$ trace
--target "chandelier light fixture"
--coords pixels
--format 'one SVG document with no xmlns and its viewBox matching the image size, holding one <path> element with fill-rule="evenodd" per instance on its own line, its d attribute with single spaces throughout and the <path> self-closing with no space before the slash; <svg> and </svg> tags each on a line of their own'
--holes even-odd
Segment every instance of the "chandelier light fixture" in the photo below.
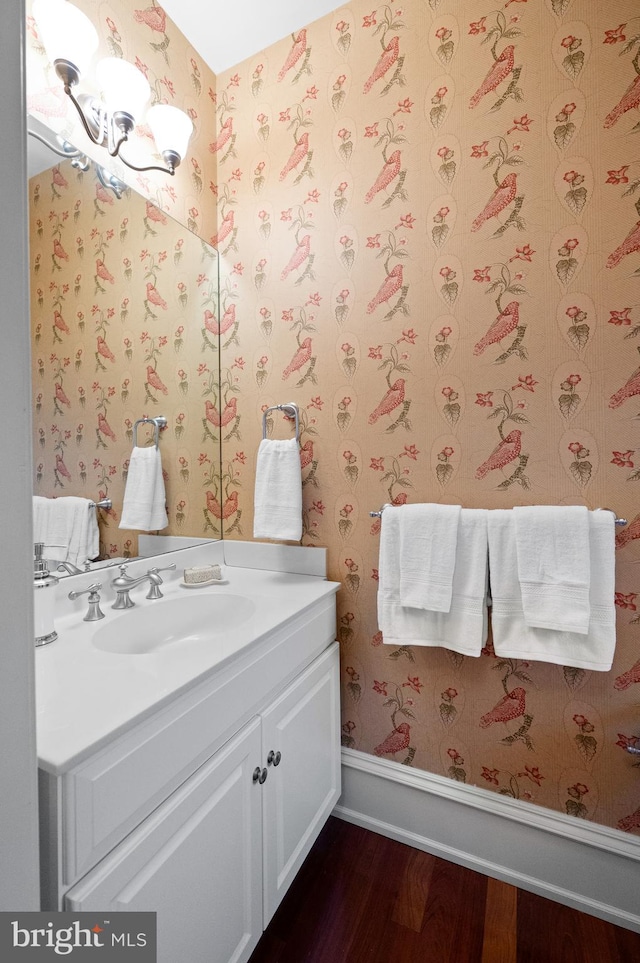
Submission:
<svg viewBox="0 0 640 963">
<path fill-rule="evenodd" d="M 111 157 L 117 157 L 128 167 L 136 171 L 158 170 L 172 175 L 185 156 L 193 127 L 191 119 L 181 110 L 168 104 L 156 104 L 144 112 L 151 93 L 149 84 L 143 73 L 128 61 L 115 57 L 104 58 L 96 64 L 95 73 L 100 95 L 80 94 L 76 97 L 73 90 L 87 71 L 99 43 L 97 29 L 85 14 L 66 0 L 34 0 L 32 12 L 46 53 L 77 112 L 88 136 L 95 145 L 105 147 Z M 166 166 L 154 164 L 141 167 L 130 162 L 119 152 L 142 117 L 150 128 L 158 151 Z"/>
</svg>

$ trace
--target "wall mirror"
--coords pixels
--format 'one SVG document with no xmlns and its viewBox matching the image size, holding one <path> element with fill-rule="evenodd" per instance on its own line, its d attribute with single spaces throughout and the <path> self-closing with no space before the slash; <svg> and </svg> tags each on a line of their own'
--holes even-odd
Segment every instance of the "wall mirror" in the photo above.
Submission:
<svg viewBox="0 0 640 963">
<path fill-rule="evenodd" d="M 118 528 L 135 421 L 163 414 L 168 423 L 159 435 L 170 525 L 161 533 L 185 538 L 221 538 L 222 492 L 220 444 L 219 307 L 218 257 L 215 250 L 135 191 L 126 187 L 120 199 L 98 177 L 93 164 L 84 172 L 51 153 L 51 166 L 29 179 L 34 451 L 34 494 L 48 497 L 78 495 L 94 500 L 112 499 L 112 510 L 99 510 L 101 555 L 122 558 L 138 555 L 137 532 Z M 138 445 L 153 434 L 153 424 L 138 428 Z"/>
</svg>

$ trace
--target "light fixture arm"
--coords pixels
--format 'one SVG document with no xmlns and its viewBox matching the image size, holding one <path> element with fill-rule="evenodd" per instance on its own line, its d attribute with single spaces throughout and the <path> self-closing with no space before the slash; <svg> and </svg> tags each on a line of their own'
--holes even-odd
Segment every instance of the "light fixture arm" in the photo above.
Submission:
<svg viewBox="0 0 640 963">
<path fill-rule="evenodd" d="M 180 161 L 179 157 L 175 152 L 167 151 L 162 152 L 167 167 L 157 165 L 137 166 L 128 161 L 120 152 L 122 145 L 128 141 L 128 136 L 134 126 L 133 118 L 127 112 L 119 111 L 110 119 L 103 105 L 88 96 L 83 95 L 84 106 L 75 96 L 72 87 L 78 82 L 79 76 L 75 66 L 68 61 L 56 60 L 54 65 L 57 73 L 64 85 L 64 91 L 74 106 L 89 139 L 97 146 L 105 147 L 111 157 L 118 157 L 128 167 L 136 172 L 157 171 L 173 176 Z M 116 141 L 114 133 L 116 129 L 122 134 Z"/>
<path fill-rule="evenodd" d="M 158 165 L 151 165 L 142 167 L 136 166 L 127 161 L 122 155 L 118 155 L 124 164 L 134 171 L 139 172 L 153 171 L 154 170 L 171 175 L 172 177 L 175 173 L 175 167 L 168 163 L 166 168 Z M 166 152 L 162 155 L 166 158 L 166 155 L 170 152 Z"/>
<path fill-rule="evenodd" d="M 114 157 L 118 155 L 121 146 L 128 140 L 128 136 L 134 125 L 133 120 L 130 115 L 123 112 L 119 112 L 113 115 L 110 123 L 108 113 L 101 108 L 101 120 L 104 126 L 106 132 L 107 146 L 108 153 Z M 116 142 L 115 135 L 116 130 L 121 131 L 121 137 Z"/>
<path fill-rule="evenodd" d="M 87 135 L 96 146 L 106 147 L 110 156 L 118 156 L 121 145 L 127 140 L 128 132 L 124 130 L 119 140 L 115 143 L 107 115 L 103 105 L 91 98 L 83 94 L 84 105 L 76 98 L 70 84 L 64 83 L 64 90 L 74 106 Z"/>
<path fill-rule="evenodd" d="M 74 147 L 66 140 L 58 144 L 54 143 L 38 132 L 28 127 L 27 134 L 37 140 L 58 156 L 70 160 L 73 166 L 80 170 L 87 171 L 90 163 L 88 157 L 78 149 Z"/>
</svg>

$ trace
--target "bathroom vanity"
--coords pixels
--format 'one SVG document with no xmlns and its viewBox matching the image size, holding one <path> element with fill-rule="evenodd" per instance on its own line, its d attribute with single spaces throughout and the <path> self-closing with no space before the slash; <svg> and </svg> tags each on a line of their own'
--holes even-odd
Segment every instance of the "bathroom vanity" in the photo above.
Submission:
<svg viewBox="0 0 640 963">
<path fill-rule="evenodd" d="M 338 585 L 319 575 L 281 570 L 295 567 L 295 551 L 325 554 L 312 548 L 274 553 L 275 570 L 227 564 L 220 544 L 171 555 L 178 568 L 163 582 L 163 600 L 146 600 L 143 585 L 131 593 L 135 609 L 113 612 L 106 578 L 101 602 L 106 619 L 83 623 L 83 600 L 70 604 L 63 594 L 58 606 L 73 610 L 57 621 L 58 641 L 37 652 L 38 745 L 40 772 L 43 909 L 96 912 L 100 926 L 117 910 L 156 910 L 159 962 L 187 959 L 192 963 L 240 963 L 247 960 L 340 795 L 339 677 L 335 598 Z M 226 582 L 195 588 L 181 585 L 182 568 L 205 561 L 222 563 Z M 250 552 L 252 565 L 268 559 L 267 545 Z M 129 567 L 132 575 L 146 570 L 150 564 L 141 559 Z M 248 560 L 238 545 L 228 551 L 238 561 Z M 82 588 L 92 575 L 72 579 Z"/>
</svg>

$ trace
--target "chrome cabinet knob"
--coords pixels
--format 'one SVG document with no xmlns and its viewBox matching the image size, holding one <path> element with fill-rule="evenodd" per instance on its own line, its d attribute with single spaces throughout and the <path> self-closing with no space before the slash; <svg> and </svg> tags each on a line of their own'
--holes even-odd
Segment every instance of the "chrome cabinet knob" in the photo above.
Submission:
<svg viewBox="0 0 640 963">
<path fill-rule="evenodd" d="M 268 754 L 267 760 L 267 764 L 276 767 L 280 764 L 281 758 L 281 752 L 279 751 L 270 750 Z"/>
<path fill-rule="evenodd" d="M 261 785 L 266 781 L 268 773 L 266 768 L 262 768 L 258 766 L 253 770 L 252 780 L 254 784 L 258 783 Z"/>
</svg>

